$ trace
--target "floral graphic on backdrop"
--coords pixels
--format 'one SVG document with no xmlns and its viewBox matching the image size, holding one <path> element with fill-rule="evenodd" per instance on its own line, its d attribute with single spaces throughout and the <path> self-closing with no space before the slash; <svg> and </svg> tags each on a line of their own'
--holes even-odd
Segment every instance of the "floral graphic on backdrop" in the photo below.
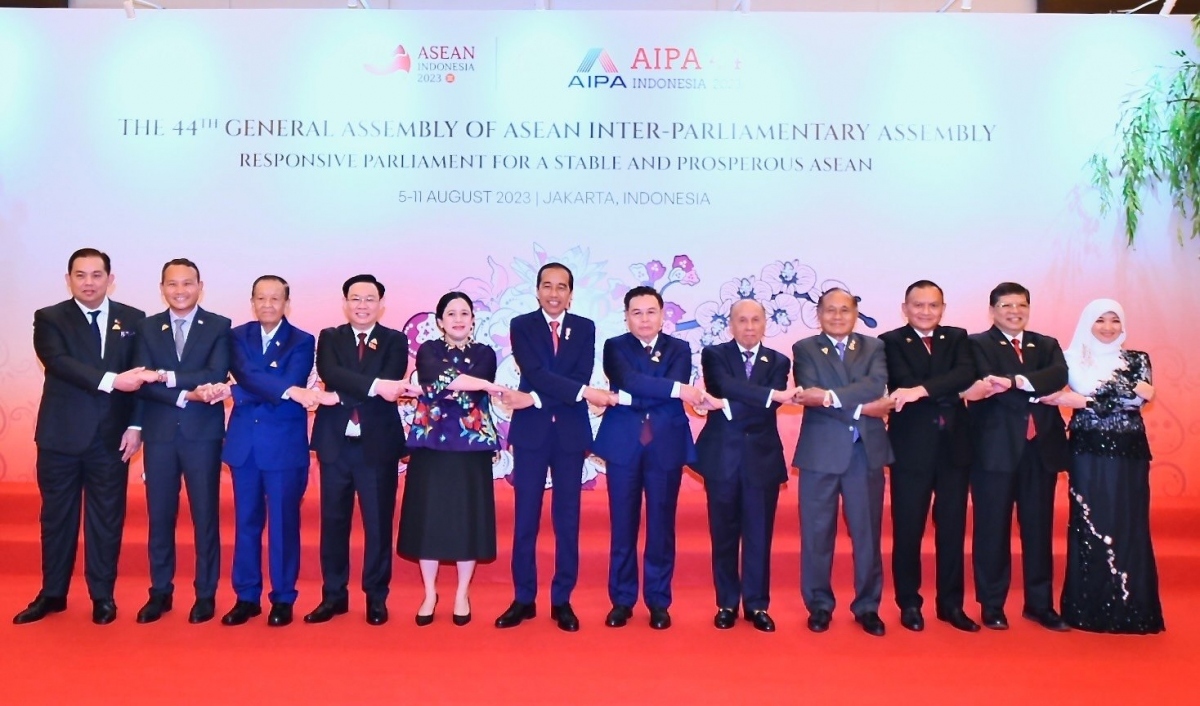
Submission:
<svg viewBox="0 0 1200 706">
<path fill-rule="evenodd" d="M 497 350 L 497 383 L 517 387 L 521 375 L 513 357 L 508 332 L 512 317 L 537 309 L 536 273 L 543 264 L 554 261 L 567 265 L 575 276 L 571 312 L 596 321 L 597 353 L 591 384 L 598 387 L 608 387 L 601 360 L 603 340 L 626 332 L 623 315 L 625 293 L 635 286 L 653 286 L 663 296 L 663 332 L 686 340 L 692 349 L 693 379 L 699 378 L 700 351 L 705 346 L 730 340 L 729 319 L 733 304 L 746 298 L 761 302 L 767 314 L 766 338 L 818 328 L 816 302 L 823 292 L 835 287 L 853 291 L 839 279 L 820 279 L 814 269 L 796 259 L 767 262 L 758 272 L 730 278 L 716 287 L 715 299 L 695 296 L 703 280 L 695 262 L 686 254 L 674 255 L 668 262 L 665 258 L 633 263 L 621 270 L 605 261 L 592 261 L 589 250 L 578 246 L 553 256 L 535 243 L 531 260 L 516 258 L 507 267 L 489 255 L 487 276 L 465 278 L 450 288 L 466 293 L 472 300 L 475 312 L 474 339 Z M 434 312 L 421 312 L 410 317 L 403 328 L 410 342 L 410 354 L 414 356 L 420 344 L 440 336 Z M 511 410 L 494 406 L 493 414 L 503 450 L 497 453 L 492 472 L 495 479 L 507 478 L 513 470 L 511 451 L 506 447 Z M 605 471 L 602 459 L 589 456 L 583 468 L 584 487 L 594 487 L 597 476 Z M 590 409 L 593 432 L 598 428 L 603 407 Z M 417 407 L 402 407 L 406 424 L 411 426 Z M 877 326 L 875 319 L 860 312 L 860 318 L 869 329 Z"/>
</svg>

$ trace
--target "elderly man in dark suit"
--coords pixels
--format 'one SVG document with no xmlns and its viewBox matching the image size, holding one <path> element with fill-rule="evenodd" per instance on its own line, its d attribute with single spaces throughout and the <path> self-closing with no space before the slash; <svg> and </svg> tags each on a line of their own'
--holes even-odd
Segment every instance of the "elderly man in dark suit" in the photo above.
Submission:
<svg viewBox="0 0 1200 706">
<path fill-rule="evenodd" d="M 808 626 L 814 633 L 827 631 L 835 603 L 831 575 L 840 499 L 853 547 L 855 597 L 849 608 L 865 632 L 877 636 L 885 635 L 885 626 L 878 614 L 883 582 L 880 542 L 884 478 L 883 466 L 893 462 L 883 418 L 894 404 L 886 395 L 887 371 L 883 342 L 854 332 L 858 317 L 857 300 L 848 292 L 837 287 L 822 294 L 817 304 L 822 333 L 793 344 L 794 383 L 804 388 L 799 400 L 806 406 L 793 464 L 800 469 L 801 563 L 801 590 L 809 615 Z"/>
<path fill-rule="evenodd" d="M 919 280 L 908 287 L 901 308 L 908 324 L 879 336 L 885 345 L 891 395 L 896 407 L 889 420 L 888 433 L 895 455 L 890 477 L 893 542 L 892 568 L 894 588 L 902 626 L 913 631 L 923 631 L 921 584 L 921 545 L 932 500 L 936 555 L 936 616 L 959 630 L 978 632 L 979 626 L 964 614 L 964 549 L 970 446 L 967 410 L 959 394 L 969 388 L 975 380 L 974 360 L 965 329 L 940 325 L 945 306 L 942 289 L 930 280 Z"/>
<path fill-rule="evenodd" d="M 136 616 L 139 623 L 154 622 L 172 607 L 176 562 L 175 539 L 181 481 L 186 484 L 193 525 L 196 551 L 195 602 L 189 615 L 190 623 L 201 623 L 213 618 L 220 563 L 219 512 L 221 448 L 225 430 L 224 406 L 216 403 L 215 386 L 228 380 L 230 320 L 202 309 L 198 304 L 204 288 L 197 265 L 181 257 L 163 265 L 160 288 L 169 309 L 145 319 L 139 328 L 136 363 L 157 372 L 157 381 L 138 390 L 144 401 L 145 478 L 149 519 L 150 598 Z"/>
<path fill-rule="evenodd" d="M 568 312 L 574 290 L 573 272 L 559 262 L 543 264 L 537 275 L 538 310 L 513 318 L 510 329 L 513 356 L 521 372 L 520 390 L 531 394 L 535 405 L 513 411 L 509 435 L 514 457 L 513 479 L 515 515 L 512 560 L 514 601 L 494 623 L 499 628 L 513 627 L 536 615 L 534 600 L 537 594 L 536 548 L 548 468 L 552 482 L 552 522 L 555 538 L 555 567 L 550 589 L 551 617 L 562 631 L 575 632 L 580 626 L 570 602 L 578 575 L 580 499 L 583 463 L 592 441 L 588 402 L 601 406 L 615 404 L 615 394 L 589 386 L 595 359 L 595 324 L 591 320 Z"/>
<path fill-rule="evenodd" d="M 389 619 L 386 604 L 392 572 L 392 551 L 399 459 L 406 453 L 405 434 L 396 401 L 401 394 L 410 395 L 416 390 L 404 379 L 408 363 L 408 340 L 404 333 L 378 324 L 384 309 L 385 286 L 370 274 L 352 276 L 343 284 L 344 308 L 348 323 L 322 330 L 318 339 L 316 366 L 325 387 L 316 415 L 311 444 L 320 461 L 321 523 L 320 556 L 323 582 L 321 603 L 303 619 L 307 623 L 321 623 L 348 611 L 349 549 L 354 500 L 358 497 L 365 538 L 361 585 L 367 599 L 366 620 L 370 625 L 382 625 Z"/>
<path fill-rule="evenodd" d="M 109 255 L 88 247 L 71 254 L 65 279 L 72 298 L 34 313 L 34 349 L 46 372 L 35 432 L 37 481 L 41 499 L 42 589 L 34 600 L 13 619 L 16 624 L 38 621 L 50 613 L 64 610 L 78 546 L 81 504 L 84 518 L 85 575 L 93 606 L 93 622 L 107 625 L 117 617 L 113 594 L 126 509 L 128 462 L 141 445 L 137 404 L 131 393 L 156 375 L 134 367 L 134 332 L 145 313 L 107 298 L 113 279 Z"/>
<path fill-rule="evenodd" d="M 1014 504 L 1020 527 L 1024 588 L 1023 616 L 1051 630 L 1063 631 L 1069 628 L 1054 608 L 1052 537 L 1054 495 L 1058 472 L 1067 468 L 1069 456 L 1064 423 L 1057 407 L 1034 403 L 1039 398 L 1062 389 L 1067 383 L 1067 365 L 1059 343 L 1053 338 L 1026 330 L 1029 316 L 1029 291 L 1020 284 L 1005 281 L 992 290 L 989 300 L 994 324 L 989 330 L 970 336 L 979 380 L 967 391 L 974 434 L 975 461 L 971 472 L 970 485 L 974 511 L 973 558 L 976 593 L 985 627 L 998 630 L 1009 628 L 1004 608 L 1011 579 L 1011 524 Z"/>
<path fill-rule="evenodd" d="M 277 627 L 292 623 L 300 558 L 300 504 L 307 486 L 310 461 L 307 411 L 318 404 L 319 391 L 306 387 L 314 365 L 315 337 L 293 326 L 286 318 L 291 289 L 285 280 L 272 274 L 258 277 L 252 286 L 251 305 L 256 319 L 231 330 L 231 371 L 235 384 L 223 388 L 223 394 L 234 398 L 222 459 L 230 466 L 234 489 L 236 522 L 232 582 L 237 601 L 221 621 L 226 625 L 240 625 L 261 613 L 263 530 L 269 528 L 268 561 L 271 581 L 269 625 Z"/>
<path fill-rule="evenodd" d="M 737 619 L 737 608 L 741 603 L 745 617 L 759 631 L 773 632 L 776 626 L 769 614 L 770 553 L 780 485 L 787 480 L 787 469 L 775 414 L 781 404 L 793 402 L 799 389 L 787 387 L 790 362 L 786 356 L 762 345 L 766 324 L 765 308 L 755 300 L 741 300 L 730 308 L 730 331 L 734 340 L 704 348 L 700 359 L 711 410 L 697 440 L 695 470 L 704 478 L 713 555 L 712 564 L 718 610 L 713 622 L 718 629 L 732 629 Z"/>
<path fill-rule="evenodd" d="M 650 627 L 662 630 L 670 627 L 671 583 L 674 569 L 676 511 L 684 464 L 694 461 L 694 443 L 682 401 L 698 406 L 707 400 L 703 391 L 687 383 L 691 375 L 691 352 L 687 342 L 662 333 L 663 315 L 661 295 L 653 288 L 641 286 L 629 290 L 624 297 L 628 333 L 606 340 L 603 353 L 604 370 L 620 403 L 605 413 L 592 450 L 606 461 L 611 524 L 609 596 L 613 606 L 605 620 L 608 627 L 626 626 L 638 594 L 638 538 L 643 494 L 646 502 L 646 537 L 643 564 L 643 597 L 650 613 Z"/>
</svg>

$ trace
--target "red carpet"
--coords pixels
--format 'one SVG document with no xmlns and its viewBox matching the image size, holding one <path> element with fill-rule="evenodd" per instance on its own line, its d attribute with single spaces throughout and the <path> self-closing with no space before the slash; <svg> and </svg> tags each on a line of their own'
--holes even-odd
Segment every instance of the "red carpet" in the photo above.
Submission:
<svg viewBox="0 0 1200 706">
<path fill-rule="evenodd" d="M 1021 596 L 1015 590 L 1008 603 L 1011 631 L 962 634 L 933 619 L 931 594 L 927 594 L 927 631 L 917 635 L 901 629 L 889 584 L 881 611 L 889 632 L 882 640 L 862 633 L 845 607 L 851 598 L 849 542 L 840 537 L 835 586 L 841 604 L 828 634 L 808 633 L 798 589 L 798 524 L 794 481 L 781 497 L 774 555 L 772 612 L 780 631 L 760 635 L 743 622 L 730 631 L 716 631 L 703 492 L 685 492 L 681 498 L 673 628 L 662 633 L 650 630 L 641 606 L 626 629 L 606 629 L 607 511 L 604 492 L 585 493 L 581 576 L 574 603 L 583 625 L 576 635 L 559 632 L 547 616 L 551 542 L 538 553 L 543 576 L 538 619 L 504 632 L 490 625 L 512 598 L 507 562 L 513 500 L 505 485 L 497 485 L 501 559 L 478 570 L 473 592 L 474 622 L 462 629 L 451 625 L 445 600 L 432 627 L 417 628 L 411 620 L 422 595 L 415 565 L 397 560 L 387 626 L 367 626 L 353 566 L 351 613 L 324 625 L 304 625 L 298 619 L 319 601 L 318 498 L 311 489 L 304 508 L 304 554 L 296 623 L 284 629 L 267 628 L 263 617 L 237 628 L 185 622 L 191 599 L 190 523 L 181 520 L 176 609 L 154 625 L 133 622 L 148 589 L 144 495 L 133 486 L 116 599 L 121 613 L 114 625 L 93 626 L 83 577 L 75 578 L 67 612 L 30 625 L 13 626 L 10 619 L 34 596 L 39 587 L 38 496 L 32 484 L 0 484 L 0 704 L 287 704 L 462 703 L 476 704 L 695 703 L 1073 703 L 1187 701 L 1200 644 L 1200 620 L 1193 606 L 1200 595 L 1200 541 L 1193 538 L 1200 508 L 1155 499 L 1154 528 L 1168 632 L 1145 637 L 1052 633 L 1019 618 Z M 233 536 L 231 487 L 226 483 L 223 492 L 223 584 L 218 596 L 218 617 L 233 604 L 227 577 Z M 441 578 L 444 597 L 453 594 L 454 570 L 447 566 Z M 1057 536 L 1065 535 L 1065 497 L 1060 496 Z M 1058 542 L 1056 564 L 1061 584 L 1063 542 Z M 1018 560 L 1013 583 L 1020 586 Z"/>
</svg>

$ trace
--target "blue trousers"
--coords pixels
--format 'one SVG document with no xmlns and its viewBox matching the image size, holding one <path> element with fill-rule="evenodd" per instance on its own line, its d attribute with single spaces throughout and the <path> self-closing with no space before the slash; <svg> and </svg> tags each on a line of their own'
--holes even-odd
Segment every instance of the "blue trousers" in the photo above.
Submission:
<svg viewBox="0 0 1200 706">
<path fill-rule="evenodd" d="M 579 561 L 580 496 L 584 450 L 563 448 L 556 436 L 551 435 L 539 448 L 514 447 L 514 469 L 512 474 L 514 489 L 515 517 L 512 559 L 511 565 L 516 601 L 523 603 L 534 603 L 537 593 L 536 547 L 545 490 L 545 478 L 549 467 L 552 484 L 551 516 L 555 535 L 555 569 L 551 587 L 551 605 L 568 604 L 577 580 Z"/>
<path fill-rule="evenodd" d="M 284 470 L 263 470 L 259 468 L 253 452 L 245 464 L 232 469 L 236 524 L 232 572 L 232 584 L 238 600 L 259 603 L 263 589 L 262 542 L 264 527 L 268 529 L 268 555 L 271 590 L 268 597 L 271 603 L 293 604 L 297 596 L 296 588 L 301 550 L 300 527 L 300 504 L 308 482 L 308 466 Z"/>
<path fill-rule="evenodd" d="M 646 501 L 646 537 L 643 561 L 643 596 L 646 606 L 653 608 L 668 608 L 672 601 L 671 583 L 674 569 L 676 512 L 683 468 L 662 466 L 646 448 L 638 444 L 638 451 L 629 464 L 608 463 L 607 479 L 611 526 L 609 596 L 613 605 L 632 606 L 636 603 L 638 591 L 637 549 L 643 493 Z"/>
</svg>

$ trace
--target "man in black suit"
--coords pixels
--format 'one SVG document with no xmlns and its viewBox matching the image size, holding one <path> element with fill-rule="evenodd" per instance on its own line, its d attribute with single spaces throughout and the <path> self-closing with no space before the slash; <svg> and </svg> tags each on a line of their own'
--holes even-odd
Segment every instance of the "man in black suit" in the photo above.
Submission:
<svg viewBox="0 0 1200 706">
<path fill-rule="evenodd" d="M 34 348 L 46 371 L 35 434 L 37 479 L 41 500 L 42 589 L 34 600 L 13 619 L 16 624 L 35 622 L 49 613 L 63 611 L 77 552 L 81 505 L 84 513 L 85 575 L 93 605 L 93 622 L 107 625 L 117 617 L 113 593 L 126 509 L 128 462 L 141 445 L 135 399 L 129 394 L 154 375 L 133 367 L 135 329 L 145 313 L 107 298 L 113 279 L 109 255 L 88 247 L 71 254 L 65 279 L 73 298 L 34 312 Z"/>
<path fill-rule="evenodd" d="M 970 449 L 969 426 L 965 406 L 959 395 L 975 382 L 975 369 L 971 346 L 964 329 L 939 325 L 946 306 L 941 288 L 930 280 L 919 280 L 908 287 L 901 309 L 908 325 L 882 334 L 895 409 L 890 416 L 888 432 L 895 458 L 891 468 L 890 484 L 893 533 L 892 574 L 902 627 L 915 631 L 923 630 L 921 586 L 921 545 L 932 500 L 936 555 L 936 616 L 959 630 L 975 632 L 980 627 L 963 613 L 964 585 L 964 546 Z"/>
<path fill-rule="evenodd" d="M 322 330 L 318 338 L 316 366 L 325 388 L 313 427 L 312 446 L 320 461 L 322 602 L 303 619 L 307 623 L 321 623 L 348 611 L 349 547 L 355 493 L 358 497 L 365 538 L 362 587 L 367 599 L 366 620 L 371 625 L 383 625 L 388 619 L 386 604 L 392 571 L 392 545 L 399 459 L 406 453 L 405 435 L 396 401 L 401 394 L 412 394 L 411 385 L 403 380 L 408 366 L 408 341 L 405 334 L 377 323 L 384 309 L 385 286 L 370 274 L 352 276 L 343 284 L 344 308 L 348 323 Z"/>
<path fill-rule="evenodd" d="M 740 602 L 746 617 L 758 631 L 773 632 L 776 626 L 769 614 L 770 553 L 780 485 L 787 481 L 787 469 L 775 414 L 781 404 L 792 403 L 799 389 L 787 387 L 790 362 L 786 356 L 762 345 L 766 322 L 765 308 L 756 300 L 740 300 L 730 310 L 730 331 L 734 340 L 704 348 L 701 357 L 702 375 L 713 407 L 698 438 L 696 471 L 704 478 L 713 554 L 712 563 L 718 610 L 713 622 L 719 630 L 734 627 Z"/>
<path fill-rule="evenodd" d="M 1063 420 L 1057 407 L 1035 404 L 1036 399 L 1062 389 L 1067 383 L 1067 366 L 1059 343 L 1053 338 L 1025 330 L 1029 315 L 1029 290 L 1017 283 L 1003 282 L 990 292 L 990 303 L 994 326 L 971 337 L 979 380 L 964 396 L 975 401 L 969 406 L 974 434 L 975 458 L 969 485 L 974 509 L 973 560 L 977 600 L 981 604 L 983 624 L 990 629 L 1008 629 L 1004 608 L 1011 579 L 1011 526 L 1014 503 L 1020 527 L 1024 586 L 1024 617 L 1058 632 L 1069 628 L 1054 608 L 1052 539 L 1053 509 L 1057 473 L 1068 465 L 1069 456 Z"/>
<path fill-rule="evenodd" d="M 176 562 L 175 536 L 182 480 L 186 484 L 194 531 L 196 558 L 195 589 L 196 597 L 188 622 L 201 623 L 214 617 L 215 595 L 220 570 L 219 497 L 222 442 L 225 430 L 224 406 L 213 403 L 215 387 L 228 379 L 230 320 L 197 306 L 204 288 L 197 265 L 182 257 L 163 264 L 160 289 L 169 309 L 144 319 L 137 335 L 137 364 L 157 373 L 157 379 L 138 390 L 144 402 L 144 462 L 149 524 L 150 598 L 136 616 L 139 623 L 154 622 L 172 608 Z"/>
</svg>

